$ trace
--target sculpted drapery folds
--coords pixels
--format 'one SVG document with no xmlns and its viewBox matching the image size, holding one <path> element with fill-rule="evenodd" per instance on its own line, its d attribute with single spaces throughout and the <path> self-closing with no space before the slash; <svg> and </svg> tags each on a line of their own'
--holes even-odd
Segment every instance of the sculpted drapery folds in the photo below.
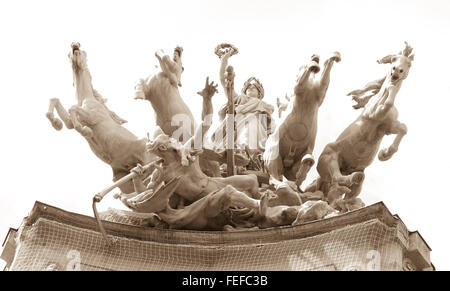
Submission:
<svg viewBox="0 0 450 291">
<path fill-rule="evenodd" d="M 260 151 L 264 151 L 267 136 L 271 133 L 272 122 L 272 115 L 274 111 L 274 107 L 262 100 L 264 97 L 264 89 L 262 83 L 254 77 L 250 77 L 244 84 L 240 94 L 233 90 L 232 95 L 233 101 L 235 105 L 235 113 L 228 112 L 227 104 L 224 104 L 219 111 L 219 116 L 221 124 L 215 132 L 214 143 L 215 147 L 220 148 L 224 147 L 222 142 L 227 140 L 226 135 L 229 133 L 225 131 L 227 114 L 235 114 L 234 117 L 236 132 L 235 147 L 239 149 L 244 149 L 247 147 L 253 150 Z M 224 91 L 226 91 L 225 71 L 228 65 L 228 59 L 238 51 L 232 47 L 220 55 L 221 63 L 219 75 L 220 81 Z"/>
</svg>

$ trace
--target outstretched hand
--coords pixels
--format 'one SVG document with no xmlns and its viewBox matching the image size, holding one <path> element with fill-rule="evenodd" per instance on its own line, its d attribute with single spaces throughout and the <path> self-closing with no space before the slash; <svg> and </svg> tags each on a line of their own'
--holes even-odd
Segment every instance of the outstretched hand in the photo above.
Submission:
<svg viewBox="0 0 450 291">
<path fill-rule="evenodd" d="M 135 167 L 130 170 L 131 173 L 135 173 L 136 175 L 141 177 L 142 176 L 143 176 L 145 171 L 144 167 L 140 164 L 138 163 Z"/>
<path fill-rule="evenodd" d="M 209 77 L 206 78 L 205 86 L 203 90 L 196 93 L 198 94 L 204 98 L 211 99 L 214 94 L 219 92 L 218 91 L 217 88 L 219 86 L 216 84 L 214 84 L 214 81 L 211 81 L 211 83 L 209 83 Z"/>
</svg>

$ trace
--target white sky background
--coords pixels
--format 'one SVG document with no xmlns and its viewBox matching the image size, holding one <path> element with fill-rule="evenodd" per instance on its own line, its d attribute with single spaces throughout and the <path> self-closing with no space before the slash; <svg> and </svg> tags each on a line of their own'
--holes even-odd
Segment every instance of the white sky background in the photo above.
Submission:
<svg viewBox="0 0 450 291">
<path fill-rule="evenodd" d="M 236 72 L 235 86 L 238 92 L 248 77 L 257 76 L 265 86 L 265 101 L 275 105 L 276 97 L 292 92 L 299 66 L 307 63 L 313 52 L 322 55 L 321 63 L 331 51 L 340 51 L 343 60 L 334 66 L 327 96 L 319 112 L 317 140 L 314 155 L 317 159 L 326 144 L 333 141 L 361 113 L 352 108 L 352 99 L 345 94 L 385 75 L 388 66 L 375 63 L 377 59 L 402 50 L 406 39 L 415 49 L 416 58 L 396 100 L 400 121 L 405 123 L 409 130 L 396 154 L 387 162 L 375 161 L 366 171 L 366 179 L 361 197 L 368 205 L 382 200 L 392 212 L 399 214 L 409 229 L 419 231 L 432 248 L 432 260 L 438 270 L 450 270 L 448 219 L 449 192 L 448 187 L 449 158 L 446 151 L 450 146 L 448 135 L 450 96 L 449 67 L 450 1 L 383 1 L 238 1 L 223 1 L 2 1 L 0 5 L 0 110 L 2 141 L 0 145 L 1 176 L 0 203 L 0 240 L 5 236 L 9 227 L 18 227 L 36 200 L 68 210 L 92 216 L 91 202 L 94 194 L 112 183 L 111 168 L 94 156 L 85 140 L 74 130 L 55 131 L 45 117 L 50 97 L 58 97 L 67 109 L 75 103 L 71 66 L 67 57 L 71 42 L 78 41 L 86 52 L 94 86 L 108 101 L 108 107 L 127 120 L 126 127 L 141 138 L 153 130 L 155 123 L 150 102 L 133 100 L 134 81 L 155 71 L 156 59 L 153 53 L 160 48 L 171 54 L 176 44 L 184 47 L 181 95 L 199 121 L 201 114 L 201 97 L 194 93 L 203 88 L 206 76 L 218 83 L 220 61 L 213 51 L 217 44 L 228 41 L 238 47 L 239 53 L 229 59 Z M 109 207 L 124 208 L 111 194 L 100 203 L 101 210 Z M 213 98 L 215 114 L 226 99 L 222 88 Z M 318 176 L 314 167 L 309 174 L 308 182 Z M 386 137 L 382 146 L 390 145 L 394 137 Z"/>
</svg>

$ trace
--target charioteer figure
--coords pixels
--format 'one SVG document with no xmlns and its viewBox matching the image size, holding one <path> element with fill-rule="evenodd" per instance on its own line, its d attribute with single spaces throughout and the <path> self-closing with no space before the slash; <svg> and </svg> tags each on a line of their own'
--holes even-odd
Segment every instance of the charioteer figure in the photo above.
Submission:
<svg viewBox="0 0 450 291">
<path fill-rule="evenodd" d="M 222 123 L 215 135 L 220 134 L 225 127 L 227 114 L 235 114 L 235 125 L 236 131 L 235 148 L 242 150 L 248 148 L 253 152 L 263 152 L 264 150 L 267 137 L 271 132 L 272 115 L 274 111 L 274 107 L 262 100 L 264 96 L 264 89 L 262 83 L 254 77 L 250 77 L 244 84 L 240 94 L 233 89 L 231 93 L 234 104 L 234 112 L 228 112 L 228 103 L 224 104 L 219 111 L 219 116 Z M 221 58 L 220 77 L 220 81 L 225 93 L 227 89 L 226 82 L 226 70 L 228 66 L 228 59 L 239 51 L 234 46 L 227 44 L 221 44 L 216 49 L 216 54 Z M 215 145 L 220 148 L 221 141 L 226 141 L 226 132 L 222 140 L 216 136 L 214 140 Z"/>
</svg>

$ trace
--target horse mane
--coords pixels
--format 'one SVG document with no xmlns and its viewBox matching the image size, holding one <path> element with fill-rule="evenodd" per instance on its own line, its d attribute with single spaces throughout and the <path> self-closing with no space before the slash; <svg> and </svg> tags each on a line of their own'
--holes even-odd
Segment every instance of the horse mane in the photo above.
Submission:
<svg viewBox="0 0 450 291">
<path fill-rule="evenodd" d="M 110 117 L 117 123 L 120 125 L 121 125 L 128 122 L 124 119 L 119 116 L 114 112 L 109 109 L 106 105 L 107 99 L 102 97 L 102 96 L 97 90 L 93 89 L 92 89 L 95 99 L 105 107 L 109 113 Z"/>
<path fill-rule="evenodd" d="M 364 107 L 372 97 L 379 93 L 380 89 L 386 78 L 386 76 L 382 78 L 368 83 L 366 86 L 361 89 L 352 91 L 346 95 L 353 96 L 353 100 L 354 100 L 358 103 L 352 107 L 358 109 Z M 397 54 L 392 54 L 388 55 L 377 61 L 378 64 L 387 64 L 392 63 L 396 56 L 401 56 L 406 57 L 410 64 L 414 59 L 414 54 L 412 54 L 413 48 L 405 40 L 405 48 Z M 371 94 L 367 96 L 361 97 L 370 90 L 372 90 Z"/>
<path fill-rule="evenodd" d="M 372 97 L 379 93 L 380 90 L 386 78 L 386 76 L 383 77 L 383 78 L 375 80 L 366 84 L 362 89 L 354 90 L 346 95 L 353 96 L 353 100 L 354 100 L 358 103 L 353 106 L 354 109 L 359 109 L 365 107 L 365 106 L 369 101 Z M 366 96 L 362 97 L 364 95 L 371 90 L 372 90 L 370 94 Z"/>
<path fill-rule="evenodd" d="M 195 157 L 204 150 L 202 149 L 199 150 L 191 147 L 191 145 L 189 141 L 184 145 L 180 142 L 174 138 L 169 136 L 163 132 L 159 127 L 156 132 L 157 134 L 153 141 L 152 149 L 159 147 L 161 145 L 165 145 L 167 148 L 167 150 L 171 149 L 175 151 L 178 156 L 180 157 L 180 161 L 182 166 L 188 166 L 190 163 L 195 161 Z"/>
</svg>

